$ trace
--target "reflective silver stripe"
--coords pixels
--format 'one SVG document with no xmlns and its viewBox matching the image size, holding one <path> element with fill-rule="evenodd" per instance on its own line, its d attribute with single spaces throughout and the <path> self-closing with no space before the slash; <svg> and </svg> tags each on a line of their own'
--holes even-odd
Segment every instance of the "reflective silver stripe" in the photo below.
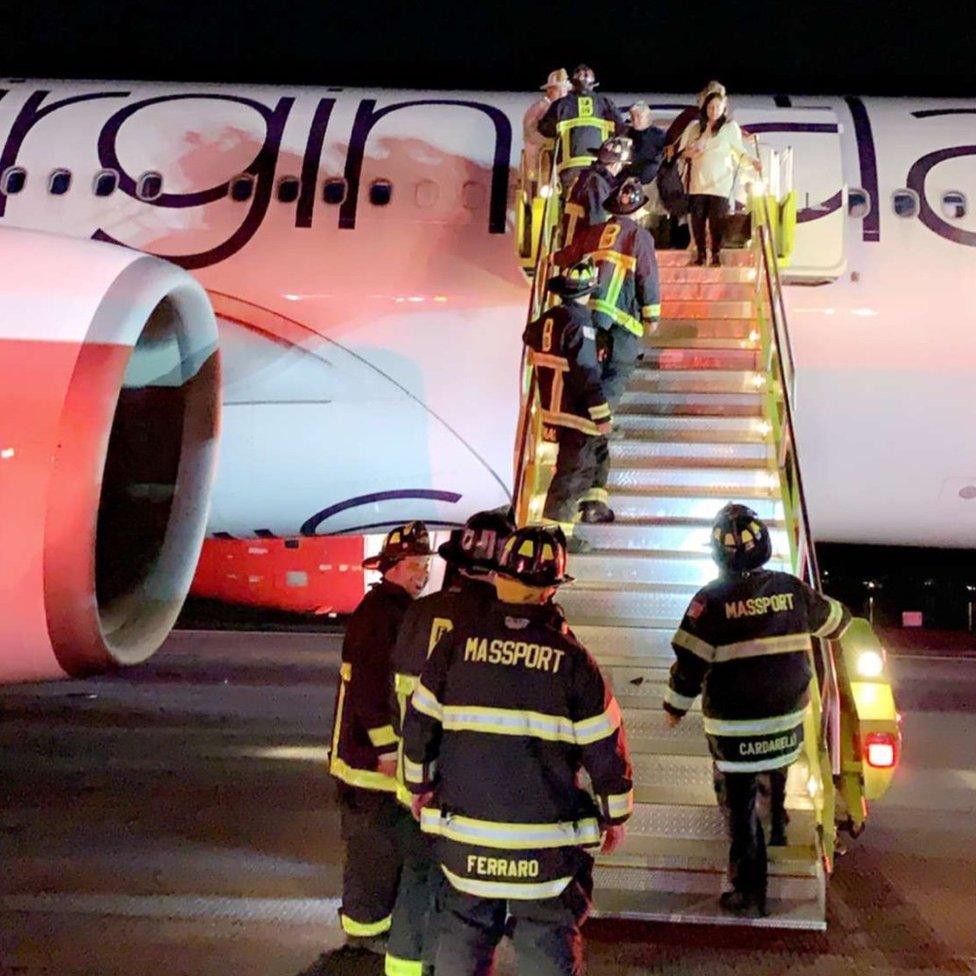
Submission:
<svg viewBox="0 0 976 976">
<path fill-rule="evenodd" d="M 690 651 L 708 662 L 712 661 L 717 650 L 711 645 L 683 629 L 679 629 L 672 639 L 672 643 Z"/>
<path fill-rule="evenodd" d="M 805 710 L 800 710 L 789 714 L 761 719 L 737 720 L 725 720 L 708 717 L 704 717 L 703 722 L 704 731 L 708 734 L 720 736 L 735 737 L 743 737 L 757 735 L 765 735 L 789 731 L 802 724 Z"/>
<path fill-rule="evenodd" d="M 839 624 L 843 616 L 843 606 L 837 601 L 828 597 L 830 607 L 830 611 L 826 620 L 822 626 L 812 633 L 814 637 L 823 637 L 835 630 Z"/>
<path fill-rule="evenodd" d="M 618 795 L 610 795 L 606 797 L 606 809 L 609 816 L 614 819 L 630 815 L 633 810 L 633 801 L 634 803 L 633 790 L 627 793 Z"/>
<path fill-rule="evenodd" d="M 669 686 L 666 690 L 664 696 L 664 702 L 679 710 L 687 712 L 693 705 L 697 696 L 693 697 L 681 695 Z"/>
<path fill-rule="evenodd" d="M 536 900 L 558 897 L 570 882 L 571 878 L 565 877 L 545 882 L 492 882 L 459 877 L 441 864 L 441 869 L 453 887 L 461 892 L 479 897 L 524 900 Z"/>
<path fill-rule="evenodd" d="M 403 757 L 403 770 L 404 782 L 416 785 L 423 785 L 426 780 L 424 766 L 413 762 L 405 755 Z"/>
<path fill-rule="evenodd" d="M 763 638 L 715 647 L 713 662 L 718 663 L 771 654 L 805 651 L 810 649 L 812 645 L 808 634 L 794 634 Z"/>
<path fill-rule="evenodd" d="M 513 850 L 531 850 L 560 847 L 594 845 L 600 842 L 600 829 L 596 818 L 586 818 L 577 822 L 545 823 L 506 823 L 487 821 L 456 815 L 444 816 L 438 808 L 425 807 L 421 815 L 421 829 L 426 833 L 462 843 L 485 847 Z"/>
<path fill-rule="evenodd" d="M 792 752 L 775 757 L 754 761 L 737 761 L 715 760 L 715 767 L 722 772 L 762 772 L 787 766 L 798 760 L 803 750 L 802 743 Z"/>
<path fill-rule="evenodd" d="M 619 706 L 615 698 L 611 698 L 610 702 L 606 710 L 600 715 L 573 723 L 576 744 L 587 745 L 601 740 L 617 731 L 621 724 L 621 715 Z"/>
<path fill-rule="evenodd" d="M 459 731 L 471 731 L 539 738 L 549 741 L 558 741 L 576 744 L 574 725 L 568 718 L 529 711 L 471 706 L 448 706 L 443 709 L 443 725 L 446 730 Z M 416 691 L 413 699 L 416 704 L 417 695 Z"/>
<path fill-rule="evenodd" d="M 419 682 L 413 692 L 411 699 L 414 708 L 424 714 L 438 721 L 442 721 L 444 712 L 443 708 L 435 696 L 424 686 L 422 682 Z"/>
</svg>

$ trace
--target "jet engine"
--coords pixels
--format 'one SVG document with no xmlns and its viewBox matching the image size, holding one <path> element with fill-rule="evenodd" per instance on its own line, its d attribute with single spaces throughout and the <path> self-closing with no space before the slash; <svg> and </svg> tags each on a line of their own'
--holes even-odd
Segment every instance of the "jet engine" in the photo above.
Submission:
<svg viewBox="0 0 976 976">
<path fill-rule="evenodd" d="M 7 228 L 0 231 L 0 678 L 0 683 L 87 674 L 145 660 L 161 645 L 175 621 L 190 586 L 204 536 L 215 464 L 220 405 L 220 370 L 215 319 L 205 291 L 187 272 L 162 260 L 113 245 Z"/>
</svg>

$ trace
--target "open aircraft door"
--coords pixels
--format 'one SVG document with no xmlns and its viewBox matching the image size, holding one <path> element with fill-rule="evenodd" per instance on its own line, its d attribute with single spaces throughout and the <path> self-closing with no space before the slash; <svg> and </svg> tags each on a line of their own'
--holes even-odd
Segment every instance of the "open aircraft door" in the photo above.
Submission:
<svg viewBox="0 0 976 976">
<path fill-rule="evenodd" d="M 780 201 L 792 196 L 796 209 L 795 239 L 789 261 L 782 269 L 786 280 L 814 283 L 833 280 L 844 272 L 846 260 L 844 243 L 846 196 L 841 157 L 841 127 L 834 110 L 826 108 L 761 109 L 744 107 L 735 111 L 735 117 L 748 137 L 756 136 L 762 146 L 774 150 L 781 160 L 792 158 L 792 166 L 780 166 L 777 172 L 767 174 L 767 179 L 789 184 L 768 188 Z M 754 141 L 747 137 L 747 144 L 753 149 Z"/>
</svg>

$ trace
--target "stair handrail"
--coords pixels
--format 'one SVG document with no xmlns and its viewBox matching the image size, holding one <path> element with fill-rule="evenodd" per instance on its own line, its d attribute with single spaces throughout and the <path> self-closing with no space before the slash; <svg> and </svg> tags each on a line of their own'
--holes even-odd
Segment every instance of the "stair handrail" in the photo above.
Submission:
<svg viewBox="0 0 976 976">
<path fill-rule="evenodd" d="M 520 404 L 514 463 L 513 504 L 518 524 L 525 524 L 527 511 L 527 491 L 531 492 L 525 482 L 529 459 L 533 456 L 541 438 L 541 426 L 538 422 L 538 392 L 537 379 L 527 347 L 523 346 L 520 374 Z M 554 229 L 558 223 L 560 197 L 558 174 L 558 146 L 553 149 L 550 159 L 548 181 L 544 184 L 538 184 L 540 195 L 546 198 L 536 244 L 536 259 L 528 305 L 526 324 L 535 320 L 545 309 L 547 291 L 546 286 L 550 273 L 552 260 L 551 249 Z M 539 169 L 543 169 L 543 154 L 539 153 Z"/>
</svg>

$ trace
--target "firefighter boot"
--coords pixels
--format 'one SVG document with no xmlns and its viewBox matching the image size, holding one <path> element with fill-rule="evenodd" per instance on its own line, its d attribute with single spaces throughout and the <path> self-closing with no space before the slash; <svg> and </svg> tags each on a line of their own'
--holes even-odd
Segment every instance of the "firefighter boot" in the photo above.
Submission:
<svg viewBox="0 0 976 976">
<path fill-rule="evenodd" d="M 580 504 L 581 521 L 588 524 L 598 524 L 611 523 L 615 521 L 615 516 L 613 511 L 604 501 L 585 501 Z"/>
<path fill-rule="evenodd" d="M 768 916 L 764 895 L 738 890 L 724 892 L 720 897 L 720 904 L 723 909 L 732 913 L 746 917 L 762 918 Z"/>
</svg>

